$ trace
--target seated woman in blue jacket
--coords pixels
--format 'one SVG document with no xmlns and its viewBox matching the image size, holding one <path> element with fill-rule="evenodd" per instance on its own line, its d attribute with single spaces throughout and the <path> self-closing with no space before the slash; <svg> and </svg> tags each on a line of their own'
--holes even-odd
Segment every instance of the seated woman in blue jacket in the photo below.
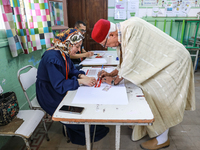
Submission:
<svg viewBox="0 0 200 150">
<path fill-rule="evenodd" d="M 53 42 L 54 46 L 48 49 L 44 53 L 41 60 L 38 68 L 36 86 L 36 93 L 38 101 L 40 105 L 46 112 L 52 116 L 54 112 L 68 91 L 79 89 L 78 88 L 81 84 L 90 86 L 94 86 L 97 82 L 95 78 L 85 76 L 85 72 L 77 70 L 74 66 L 69 56 L 69 55 L 75 55 L 78 50 L 79 50 L 82 43 L 83 38 L 84 38 L 82 34 L 75 29 L 70 28 L 59 34 L 54 38 Z M 85 137 L 84 126 L 82 125 L 65 124 L 67 129 L 67 133 L 72 143 L 81 145 L 85 145 Z M 102 126 L 96 126 L 95 141 L 97 141 L 103 138 L 109 132 L 109 128 Z M 93 130 L 94 132 L 94 126 L 91 126 L 90 131 L 92 140 Z"/>
</svg>

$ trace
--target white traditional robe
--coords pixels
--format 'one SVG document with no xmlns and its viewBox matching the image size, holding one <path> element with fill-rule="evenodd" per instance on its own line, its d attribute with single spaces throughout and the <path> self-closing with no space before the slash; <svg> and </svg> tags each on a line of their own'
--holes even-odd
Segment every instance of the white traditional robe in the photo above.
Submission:
<svg viewBox="0 0 200 150">
<path fill-rule="evenodd" d="M 132 136 L 132 140 L 138 140 L 148 133 L 151 138 L 159 135 L 169 128 L 178 124 L 183 120 L 184 110 L 195 110 L 195 94 L 194 83 L 193 68 L 192 64 L 191 57 L 187 49 L 180 43 L 156 27 L 149 23 L 137 17 L 134 17 L 120 23 L 121 27 L 122 53 L 123 61 L 121 65 L 118 69 L 119 71 L 119 75 L 125 79 L 130 81 L 138 86 L 142 89 L 146 99 L 153 113 L 155 120 L 152 126 L 135 126 Z M 119 47 L 117 50 L 119 55 Z"/>
</svg>

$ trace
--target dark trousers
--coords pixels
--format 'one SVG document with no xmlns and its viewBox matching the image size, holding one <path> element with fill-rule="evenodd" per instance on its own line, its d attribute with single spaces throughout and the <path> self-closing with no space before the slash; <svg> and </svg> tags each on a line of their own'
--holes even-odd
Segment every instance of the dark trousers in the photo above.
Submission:
<svg viewBox="0 0 200 150">
<path fill-rule="evenodd" d="M 85 130 L 84 125 L 65 124 L 63 125 L 65 125 L 67 130 L 67 134 L 70 139 L 70 140 L 73 144 L 84 145 L 85 145 Z M 101 140 L 102 138 L 106 136 L 109 131 L 109 128 L 104 126 L 105 125 L 96 125 L 96 130 L 95 135 L 94 142 Z M 94 130 L 94 125 L 91 125 L 90 128 L 90 136 L 91 142 L 92 142 Z"/>
</svg>

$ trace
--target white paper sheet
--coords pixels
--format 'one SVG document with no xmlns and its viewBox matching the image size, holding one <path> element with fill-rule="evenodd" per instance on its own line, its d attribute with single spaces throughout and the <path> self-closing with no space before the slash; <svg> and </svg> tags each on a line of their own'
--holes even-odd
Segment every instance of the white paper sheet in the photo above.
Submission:
<svg viewBox="0 0 200 150">
<path fill-rule="evenodd" d="M 126 19 L 126 10 L 115 10 L 115 13 L 114 18 L 117 19 Z"/>
<path fill-rule="evenodd" d="M 141 5 L 148 6 L 156 6 L 157 4 L 157 0 L 141 0 Z"/>
<path fill-rule="evenodd" d="M 128 7 L 127 10 L 127 19 L 128 19 L 135 16 L 138 17 L 139 15 L 139 0 L 128 0 L 127 7 Z"/>
<path fill-rule="evenodd" d="M 101 58 L 95 59 L 96 58 L 92 59 L 87 59 L 83 60 L 80 64 L 85 65 L 92 65 L 90 64 L 95 65 L 102 65 L 107 63 L 106 59 L 105 58 Z"/>
<path fill-rule="evenodd" d="M 107 86 L 109 85 L 105 83 L 103 83 L 100 85 L 102 86 L 97 88 L 93 87 L 83 86 L 79 87 L 75 96 L 72 102 L 72 104 L 103 104 L 120 105 L 127 105 L 128 103 L 128 101 L 126 89 L 123 83 L 120 84 L 116 86 L 111 86 L 111 88 L 107 91 L 101 90 Z"/>
</svg>

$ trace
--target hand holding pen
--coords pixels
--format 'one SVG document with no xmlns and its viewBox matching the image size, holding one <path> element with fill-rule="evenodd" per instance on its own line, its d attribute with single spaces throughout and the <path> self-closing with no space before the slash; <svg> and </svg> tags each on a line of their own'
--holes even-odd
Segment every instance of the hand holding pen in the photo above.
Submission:
<svg viewBox="0 0 200 150">
<path fill-rule="evenodd" d="M 101 71 L 98 72 L 98 80 L 100 77 L 100 80 L 103 74 L 101 73 L 107 72 L 103 70 L 103 66 L 102 64 Z"/>
<path fill-rule="evenodd" d="M 98 78 L 102 79 L 102 78 L 106 76 L 110 76 L 109 73 L 102 69 L 100 69 L 102 70 L 98 72 Z"/>
<path fill-rule="evenodd" d="M 95 87 L 100 87 L 101 85 L 101 81 L 102 83 L 101 78 L 100 76 L 102 75 L 103 68 L 103 66 L 102 64 L 101 70 L 98 74 L 97 85 L 96 83 Z"/>
</svg>

